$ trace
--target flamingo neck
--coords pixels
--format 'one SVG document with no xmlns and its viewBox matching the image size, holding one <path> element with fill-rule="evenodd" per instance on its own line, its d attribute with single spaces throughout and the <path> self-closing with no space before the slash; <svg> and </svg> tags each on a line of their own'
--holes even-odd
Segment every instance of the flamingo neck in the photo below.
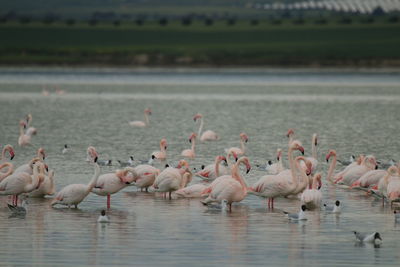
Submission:
<svg viewBox="0 0 400 267">
<path fill-rule="evenodd" d="M 32 182 L 26 185 L 25 187 L 25 191 L 28 192 L 35 190 L 38 187 L 39 183 L 39 172 L 40 172 L 39 168 L 40 168 L 39 164 L 36 164 L 33 169 L 33 171 Z"/>
<path fill-rule="evenodd" d="M 19 128 L 20 137 L 24 135 L 24 132 L 23 127 L 21 124 Z"/>
<path fill-rule="evenodd" d="M 145 121 L 144 119 L 144 121 L 146 126 L 150 125 L 149 124 L 149 118 L 147 113 L 145 111 L 144 116 Z"/>
<path fill-rule="evenodd" d="M 191 142 L 192 144 L 191 145 L 191 149 L 193 152 L 194 154 L 195 150 L 195 146 L 196 140 L 195 142 L 196 138 L 192 138 Z"/>
<path fill-rule="evenodd" d="M 290 146 L 288 152 L 288 157 L 289 165 L 292 176 L 292 180 L 294 185 L 297 186 L 296 171 L 296 163 L 294 159 L 293 158 L 293 150 Z"/>
<path fill-rule="evenodd" d="M 95 186 L 100 175 L 100 168 L 98 164 L 96 163 L 94 163 L 94 174 L 91 180 L 88 184 L 87 187 L 87 193 L 89 193 L 94 187 Z"/>
<path fill-rule="evenodd" d="M 191 173 L 189 172 L 185 172 L 183 175 L 180 185 L 180 189 L 186 187 L 189 182 L 190 182 L 191 178 Z"/>
<path fill-rule="evenodd" d="M 244 162 L 243 158 L 240 158 L 233 166 L 231 173 L 233 178 L 239 182 L 242 187 L 243 192 L 246 193 L 247 193 L 247 186 L 243 178 L 240 174 L 239 169 L 239 165 Z"/>
<path fill-rule="evenodd" d="M 299 179 L 295 179 L 297 184 L 301 186 L 302 189 L 305 189 L 309 183 L 309 180 L 303 168 L 301 168 L 300 163 L 301 160 L 304 160 L 304 157 L 300 156 L 301 157 L 297 157 L 295 160 L 296 171 L 294 173 L 300 174 L 302 181 L 301 179 L 301 184 L 299 184 Z"/>
<path fill-rule="evenodd" d="M 312 157 L 315 159 L 317 159 L 317 146 L 315 145 L 315 141 L 316 137 L 314 136 L 313 135 L 312 142 Z"/>
<path fill-rule="evenodd" d="M 221 160 L 220 160 L 218 156 L 215 161 L 215 171 L 216 177 L 217 177 L 221 176 L 219 174 L 219 164 Z"/>
<path fill-rule="evenodd" d="M 13 165 L 10 163 L 6 162 L 6 163 L 0 165 L 0 170 L 6 167 L 8 167 L 7 172 L 3 173 L 4 172 L 0 172 L 0 180 L 1 180 L 5 178 L 13 173 Z"/>
<path fill-rule="evenodd" d="M 0 160 L 1 162 L 5 157 L 6 148 L 5 146 L 2 150 Z"/>
<path fill-rule="evenodd" d="M 333 174 L 337 161 L 337 156 L 335 155 L 333 155 L 333 159 L 330 165 L 328 170 L 327 179 L 328 181 L 332 181 L 333 182 L 332 178 Z"/>
<path fill-rule="evenodd" d="M 243 152 L 244 155 L 245 153 L 245 149 L 246 149 L 244 140 L 242 138 L 240 142 L 241 142 L 241 149 Z"/>
<path fill-rule="evenodd" d="M 201 137 L 201 133 L 203 128 L 204 122 L 203 123 L 203 119 L 201 116 L 200 121 L 200 125 L 198 131 L 198 133 L 197 137 L 200 138 Z"/>
<path fill-rule="evenodd" d="M 231 155 L 233 155 L 233 152 L 232 151 L 228 151 L 226 158 L 228 166 L 229 167 L 231 168 L 233 165 L 233 164 L 230 159 Z"/>
<path fill-rule="evenodd" d="M 48 176 L 48 178 L 50 182 L 50 194 L 54 194 L 55 192 L 54 174 L 54 172 L 55 171 L 51 170 Z"/>
<path fill-rule="evenodd" d="M 292 142 L 294 138 L 293 139 L 293 134 L 290 134 L 289 137 L 288 146 L 289 144 L 289 147 Z"/>
</svg>

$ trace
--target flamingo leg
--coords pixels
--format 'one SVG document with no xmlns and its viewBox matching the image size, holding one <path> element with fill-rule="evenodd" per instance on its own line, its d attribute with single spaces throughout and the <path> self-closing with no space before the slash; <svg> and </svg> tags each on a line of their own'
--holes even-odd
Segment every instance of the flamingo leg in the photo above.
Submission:
<svg viewBox="0 0 400 267">
<path fill-rule="evenodd" d="M 107 209 L 110 209 L 110 194 L 107 194 Z"/>
<path fill-rule="evenodd" d="M 272 201 L 272 205 L 271 206 L 273 210 L 274 207 L 274 198 L 272 198 L 271 203 Z"/>
<path fill-rule="evenodd" d="M 229 212 L 233 211 L 232 210 L 232 203 L 228 204 L 229 206 Z"/>
<path fill-rule="evenodd" d="M 146 186 L 145 191 L 148 192 L 148 187 L 147 188 Z"/>
<path fill-rule="evenodd" d="M 15 195 L 15 206 L 18 206 L 18 195 Z"/>
<path fill-rule="evenodd" d="M 171 200 L 172 199 L 171 194 L 172 192 L 170 190 L 169 195 L 169 200 Z"/>
</svg>

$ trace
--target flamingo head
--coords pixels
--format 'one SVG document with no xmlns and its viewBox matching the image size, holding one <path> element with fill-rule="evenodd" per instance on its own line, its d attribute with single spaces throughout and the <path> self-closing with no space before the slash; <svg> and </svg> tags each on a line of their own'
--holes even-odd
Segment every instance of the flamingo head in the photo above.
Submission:
<svg viewBox="0 0 400 267">
<path fill-rule="evenodd" d="M 187 161 L 185 160 L 180 160 L 178 163 L 177 167 L 178 169 L 184 167 L 188 169 L 189 167 L 189 165 Z"/>
<path fill-rule="evenodd" d="M 98 154 L 96 150 L 93 146 L 89 146 L 87 149 L 87 154 L 93 162 L 97 162 Z M 95 158 L 96 160 L 96 161 L 94 160 Z"/>
<path fill-rule="evenodd" d="M 321 173 L 316 173 L 314 176 L 315 181 L 316 181 L 318 186 L 317 189 L 319 190 L 322 186 L 322 180 L 321 182 L 322 177 Z"/>
<path fill-rule="evenodd" d="M 292 150 L 299 150 L 304 156 L 304 149 L 300 141 L 296 140 L 292 142 L 290 146 Z"/>
<path fill-rule="evenodd" d="M 376 160 L 374 156 L 373 155 L 369 155 L 365 157 L 365 159 L 364 163 L 369 167 L 372 169 L 377 169 L 378 165 Z"/>
<path fill-rule="evenodd" d="M 227 162 L 227 160 L 225 156 L 217 156 L 217 159 L 215 159 L 219 162 L 224 161 L 226 164 Z"/>
<path fill-rule="evenodd" d="M 37 162 L 41 162 L 41 159 L 37 157 L 36 157 L 32 159 L 29 163 L 30 168 L 33 169 L 35 165 Z"/>
<path fill-rule="evenodd" d="M 8 152 L 10 156 L 10 160 L 14 160 L 13 159 L 15 155 L 15 152 L 12 146 L 10 145 L 6 145 L 3 150 Z"/>
<path fill-rule="evenodd" d="M 45 153 L 45 152 L 43 148 L 39 148 L 37 152 L 37 156 L 42 158 L 44 161 L 46 156 Z"/>
<path fill-rule="evenodd" d="M 251 166 L 248 158 L 246 157 L 242 157 L 237 164 L 240 164 L 241 161 L 244 165 L 245 163 L 246 169 L 246 173 L 249 173 L 251 169 Z"/>
<path fill-rule="evenodd" d="M 29 124 L 32 120 L 32 115 L 31 114 L 27 114 L 25 118 L 26 123 Z"/>
<path fill-rule="evenodd" d="M 248 137 L 245 133 L 241 133 L 240 136 L 241 140 L 243 140 L 246 144 L 248 141 Z"/>
<path fill-rule="evenodd" d="M 189 138 L 189 142 L 192 143 L 192 140 L 195 140 L 197 136 L 195 133 L 192 133 Z"/>
<path fill-rule="evenodd" d="M 21 120 L 19 123 L 20 127 L 24 127 L 22 128 L 26 129 L 27 125 L 25 121 Z"/>
<path fill-rule="evenodd" d="M 288 129 L 286 136 L 289 138 L 294 135 L 294 129 L 290 128 L 291 129 Z"/>
<path fill-rule="evenodd" d="M 128 180 L 129 177 L 127 177 L 128 173 L 128 170 L 117 170 L 115 173 L 115 175 L 119 178 L 121 183 L 126 184 L 130 184 L 130 182 Z"/>
<path fill-rule="evenodd" d="M 313 140 L 314 145 L 317 146 L 318 144 L 318 137 L 316 133 L 314 133 L 312 138 Z"/>
<path fill-rule="evenodd" d="M 146 113 L 148 115 L 152 115 L 152 110 L 150 108 L 146 108 L 144 111 L 144 113 Z"/>
<path fill-rule="evenodd" d="M 306 174 L 307 176 L 311 174 L 312 172 L 312 165 L 311 161 L 308 160 L 304 158 L 303 159 L 306 165 Z"/>
<path fill-rule="evenodd" d="M 282 157 L 282 149 L 277 149 L 277 160 L 279 161 Z"/>
<path fill-rule="evenodd" d="M 326 156 L 326 161 L 328 162 L 331 156 L 336 156 L 336 151 L 332 149 L 330 150 L 329 150 L 327 155 Z"/>
<path fill-rule="evenodd" d="M 388 173 L 392 176 L 394 176 L 398 175 L 399 169 L 395 166 L 390 166 L 387 171 L 388 171 Z"/>
<path fill-rule="evenodd" d="M 196 123 L 197 119 L 198 119 L 202 118 L 202 114 L 198 113 L 193 117 L 193 119 Z"/>
<path fill-rule="evenodd" d="M 360 154 L 356 161 L 357 161 L 357 164 L 360 165 L 365 161 L 365 155 L 364 154 Z"/>
<path fill-rule="evenodd" d="M 166 151 L 167 147 L 167 142 L 165 138 L 164 138 L 162 139 L 161 139 L 160 143 L 160 147 L 163 147 Z"/>
</svg>

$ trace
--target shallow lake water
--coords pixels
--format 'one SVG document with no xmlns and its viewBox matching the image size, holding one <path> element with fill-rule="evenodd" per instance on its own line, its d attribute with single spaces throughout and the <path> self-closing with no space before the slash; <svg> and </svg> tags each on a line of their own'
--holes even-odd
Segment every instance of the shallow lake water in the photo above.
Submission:
<svg viewBox="0 0 400 267">
<path fill-rule="evenodd" d="M 88 183 L 94 170 L 85 160 L 87 146 L 94 145 L 102 158 L 112 158 L 113 166 L 100 168 L 103 174 L 119 168 L 117 160 L 127 161 L 131 154 L 136 159 L 148 159 L 163 137 L 168 141 L 168 163 L 176 164 L 180 158 L 180 152 L 189 147 L 188 137 L 199 128 L 192 118 L 198 111 L 204 115 L 205 129 L 212 129 L 221 135 L 221 141 L 197 144 L 196 159 L 189 162 L 192 167 L 198 168 L 203 164 L 210 164 L 216 155 L 223 154 L 225 148 L 239 145 L 239 133 L 246 132 L 249 137 L 247 154 L 253 167 L 249 174 L 243 174 L 249 186 L 265 173 L 255 166 L 273 158 L 277 148 L 287 149 L 286 131 L 292 127 L 306 149 L 306 154 L 310 156 L 311 136 L 315 131 L 321 140 L 318 148 L 319 170 L 326 177 L 327 164 L 324 159 L 328 149 L 336 149 L 340 159 L 346 159 L 352 154 L 373 154 L 381 161 L 400 160 L 399 118 L 400 96 L 400 72 L 393 70 L 339 70 L 181 69 L 168 70 L 164 69 L 76 69 L 2 68 L 0 72 L 0 145 L 11 144 L 16 148 L 15 166 L 27 162 L 34 156 L 37 148 L 44 147 L 47 153 L 46 162 L 55 173 L 57 191 L 70 183 Z M 106 207 L 106 198 L 91 194 L 75 209 L 49 207 L 51 198 L 29 200 L 28 212 L 25 217 L 12 217 L 7 207 L 8 197 L 0 196 L 0 265 L 75 266 L 100 265 L 110 266 L 123 265 L 201 266 L 242 265 L 304 265 L 313 266 L 364 265 L 398 266 L 400 243 L 400 224 L 395 223 L 392 209 L 362 192 L 335 187 L 323 180 L 323 202 L 333 203 L 338 198 L 343 204 L 343 212 L 338 216 L 319 211 L 307 211 L 308 221 L 297 223 L 288 222 L 282 211 L 298 212 L 300 202 L 295 199 L 275 199 L 275 210 L 267 209 L 265 200 L 251 195 L 243 201 L 234 205 L 231 213 L 203 206 L 198 199 L 180 199 L 166 200 L 152 193 L 138 192 L 135 187 L 128 187 L 111 197 L 110 223 L 101 225 L 96 222 L 99 212 Z M 18 123 L 28 112 L 33 115 L 32 125 L 39 130 L 30 147 L 17 147 Z M 356 244 L 352 230 L 364 232 L 380 231 L 384 243 L 378 248 Z M 148 128 L 133 128 L 127 123 L 131 120 L 143 120 L 143 110 L 148 107 L 153 111 Z M 67 154 L 60 153 L 65 143 L 71 147 Z M 44 87 L 51 93 L 48 97 L 41 94 Z M 60 96 L 54 92 L 58 88 L 66 91 Z"/>
</svg>

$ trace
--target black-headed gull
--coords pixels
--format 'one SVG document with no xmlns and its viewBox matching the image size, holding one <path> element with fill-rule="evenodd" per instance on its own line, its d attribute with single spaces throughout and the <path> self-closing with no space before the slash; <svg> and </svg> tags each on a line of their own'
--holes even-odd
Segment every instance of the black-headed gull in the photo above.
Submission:
<svg viewBox="0 0 400 267">
<path fill-rule="evenodd" d="M 121 167 L 133 166 L 134 164 L 134 160 L 133 156 L 130 156 L 128 161 L 127 162 L 123 162 L 119 160 L 118 159 L 118 163 L 119 163 Z"/>
<path fill-rule="evenodd" d="M 336 200 L 334 205 L 330 205 L 324 204 L 325 211 L 333 213 L 340 213 L 341 211 L 341 207 L 340 203 L 341 204 L 339 200 Z"/>
<path fill-rule="evenodd" d="M 337 160 L 340 164 L 345 166 L 349 165 L 355 161 L 355 156 L 353 155 L 351 155 L 349 159 L 350 160 Z"/>
<path fill-rule="evenodd" d="M 101 214 L 98 218 L 97 222 L 102 223 L 109 223 L 110 221 L 109 217 L 106 214 L 105 210 L 103 210 L 102 209 Z"/>
<path fill-rule="evenodd" d="M 297 221 L 302 220 L 307 220 L 307 219 L 305 215 L 305 210 L 307 209 L 305 205 L 302 205 L 300 210 L 299 213 L 290 213 L 283 211 L 283 213 L 285 213 L 289 220 Z"/>
<path fill-rule="evenodd" d="M 66 154 L 68 151 L 68 146 L 69 145 L 65 144 L 63 149 L 62 150 L 62 154 Z"/>
<path fill-rule="evenodd" d="M 378 232 L 370 233 L 372 234 L 367 234 L 361 233 L 357 231 L 353 231 L 353 232 L 355 235 L 356 239 L 358 242 L 371 243 L 375 245 L 379 245 L 382 243 L 382 239 L 379 233 Z"/>
</svg>

